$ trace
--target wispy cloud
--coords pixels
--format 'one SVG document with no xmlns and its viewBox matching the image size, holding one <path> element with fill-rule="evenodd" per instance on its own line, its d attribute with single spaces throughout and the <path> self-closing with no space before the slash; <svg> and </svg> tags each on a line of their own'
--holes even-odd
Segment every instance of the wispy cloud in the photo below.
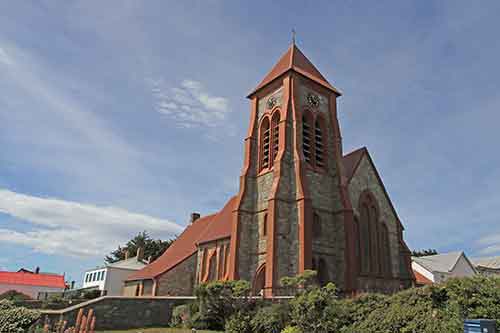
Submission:
<svg viewBox="0 0 500 333">
<path fill-rule="evenodd" d="M 482 255 L 489 255 L 496 254 L 500 253 L 500 233 L 496 233 L 496 234 L 489 235 L 479 239 L 477 243 L 481 245 L 482 248 L 478 253 Z"/>
<path fill-rule="evenodd" d="M 10 228 L 0 228 L 0 242 L 4 242 L 27 246 L 43 253 L 76 256 L 97 256 L 102 255 L 124 242 L 132 235 L 142 230 L 146 230 L 162 238 L 168 238 L 178 234 L 182 231 L 182 227 L 170 221 L 132 212 L 116 207 L 103 207 L 51 198 L 43 198 L 23 194 L 0 188 L 0 212 L 4 213 L 33 225 L 30 231 L 21 231 Z"/>
<path fill-rule="evenodd" d="M 3 63 L 7 65 L 10 65 L 12 62 L 6 51 L 1 47 L 0 48 L 0 63 Z"/>
<path fill-rule="evenodd" d="M 153 96 L 156 110 L 161 113 L 168 116 L 175 121 L 178 126 L 187 128 L 200 126 L 215 127 L 222 125 L 230 111 L 228 99 L 223 97 L 213 95 L 206 90 L 202 83 L 192 80 L 185 80 L 177 87 L 169 87 L 161 80 L 151 81 Z"/>
</svg>

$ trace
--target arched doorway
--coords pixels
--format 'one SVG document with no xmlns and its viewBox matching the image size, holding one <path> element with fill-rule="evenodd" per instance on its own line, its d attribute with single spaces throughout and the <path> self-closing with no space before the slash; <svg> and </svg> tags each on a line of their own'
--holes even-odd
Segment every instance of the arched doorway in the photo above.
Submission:
<svg viewBox="0 0 500 333">
<path fill-rule="evenodd" d="M 265 264 L 262 264 L 256 272 L 253 283 L 252 290 L 252 295 L 257 295 L 255 296 L 263 295 L 264 291 L 265 283 L 265 277 L 266 273 Z"/>
</svg>

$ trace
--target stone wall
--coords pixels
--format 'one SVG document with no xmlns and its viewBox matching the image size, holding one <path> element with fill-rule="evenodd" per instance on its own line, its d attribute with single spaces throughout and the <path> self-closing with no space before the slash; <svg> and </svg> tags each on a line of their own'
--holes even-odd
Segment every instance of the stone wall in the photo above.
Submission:
<svg viewBox="0 0 500 333">
<path fill-rule="evenodd" d="M 81 308 L 86 315 L 89 309 L 93 309 L 96 319 L 96 330 L 121 329 L 128 329 L 152 326 L 164 326 L 169 325 L 173 308 L 178 305 L 185 304 L 194 300 L 194 297 L 136 297 L 114 296 L 105 296 L 72 307 L 61 310 L 43 310 L 40 323 L 44 323 L 47 318 L 52 325 L 61 320 L 68 320 L 68 326 L 73 326 L 76 320 L 76 316 Z"/>
<path fill-rule="evenodd" d="M 190 296 L 194 294 L 194 289 L 196 282 L 197 253 L 195 253 L 167 272 L 159 276 L 157 281 L 156 296 L 166 296 L 170 295 L 183 296 Z"/>
</svg>

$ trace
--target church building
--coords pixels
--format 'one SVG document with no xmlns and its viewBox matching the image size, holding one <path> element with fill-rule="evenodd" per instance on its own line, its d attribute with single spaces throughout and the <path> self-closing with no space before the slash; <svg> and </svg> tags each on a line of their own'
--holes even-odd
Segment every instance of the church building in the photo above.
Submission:
<svg viewBox="0 0 500 333">
<path fill-rule="evenodd" d="M 123 295 L 184 296 L 193 295 L 195 286 L 208 281 L 244 279 L 250 282 L 255 295 L 262 294 L 269 297 L 287 294 L 279 282 L 282 277 L 293 276 L 310 269 L 317 271 L 318 283 L 334 282 L 343 293 L 349 295 L 372 291 L 390 293 L 412 286 L 414 281 L 409 250 L 403 238 L 403 227 L 368 150 L 364 147 L 344 155 L 338 117 L 337 100 L 342 94 L 331 85 L 293 42 L 290 47 L 257 87 L 248 96 L 250 103 L 250 122 L 244 144 L 244 161 L 240 179 L 239 192 L 217 213 L 202 217 L 192 213 L 191 221 L 185 230 L 160 258 L 130 276 L 124 286 Z"/>
</svg>

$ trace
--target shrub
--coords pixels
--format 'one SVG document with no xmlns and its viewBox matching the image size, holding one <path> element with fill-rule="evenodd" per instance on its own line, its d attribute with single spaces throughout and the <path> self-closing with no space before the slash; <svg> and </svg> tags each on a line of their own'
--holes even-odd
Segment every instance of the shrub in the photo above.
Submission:
<svg viewBox="0 0 500 333">
<path fill-rule="evenodd" d="M 0 300 L 6 299 L 9 300 L 16 302 L 17 301 L 24 301 L 29 300 L 32 298 L 31 297 L 20 292 L 13 290 L 9 290 L 0 295 Z"/>
<path fill-rule="evenodd" d="M 302 332 L 298 327 L 294 326 L 288 326 L 282 330 L 281 333 L 302 333 Z"/>
<path fill-rule="evenodd" d="M 262 307 L 258 309 L 251 321 L 253 332 L 258 333 L 280 333 L 289 322 L 290 321 L 290 317 L 289 313 L 290 309 L 287 303 L 282 304 L 274 304 L 270 306 Z"/>
<path fill-rule="evenodd" d="M 174 327 L 185 327 L 186 324 L 191 316 L 189 305 L 181 305 L 174 307 L 174 308 L 172 312 L 171 325 Z"/>
<path fill-rule="evenodd" d="M 331 304 L 333 302 L 337 300 L 336 289 L 334 283 L 330 283 L 323 288 L 313 287 L 297 296 L 290 302 L 292 323 L 296 325 L 302 332 L 328 332 L 333 331 L 336 327 L 332 322 L 335 318 L 335 313 L 331 313 L 331 311 L 325 311 Z"/>
<path fill-rule="evenodd" d="M 240 312 L 236 312 L 228 319 L 225 325 L 225 333 L 253 333 L 251 322 L 251 314 L 247 313 Z"/>
<path fill-rule="evenodd" d="M 245 281 L 215 281 L 207 284 L 203 284 L 197 287 L 196 292 L 196 296 L 198 297 L 199 315 L 197 319 L 197 323 L 202 323 L 208 328 L 215 330 L 220 330 L 224 329 L 227 319 L 237 312 L 245 313 L 253 308 L 254 302 L 249 298 L 250 290 L 250 284 Z"/>
<path fill-rule="evenodd" d="M 27 309 L 23 307 L 15 307 L 12 302 L 4 300 L 0 301 L 0 332 L 25 332 L 31 326 L 41 317 L 39 311 Z"/>
</svg>

